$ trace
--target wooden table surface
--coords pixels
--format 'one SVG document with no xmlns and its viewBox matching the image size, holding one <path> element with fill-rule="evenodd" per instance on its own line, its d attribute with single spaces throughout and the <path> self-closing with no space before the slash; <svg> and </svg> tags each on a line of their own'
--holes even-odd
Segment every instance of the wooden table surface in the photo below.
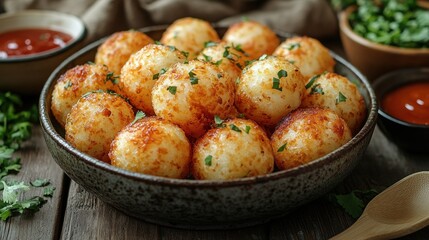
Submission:
<svg viewBox="0 0 429 240">
<path fill-rule="evenodd" d="M 18 154 L 21 158 L 22 170 L 16 175 L 9 178 L 27 182 L 39 178 L 48 178 L 56 189 L 53 197 L 35 215 L 25 215 L 11 218 L 6 222 L 0 222 L 0 240 L 6 239 L 15 240 L 39 239 L 43 240 L 56 239 L 146 239 L 152 240 L 177 239 L 197 239 L 201 240 L 218 239 L 258 240 L 279 239 L 327 239 L 339 233 L 354 223 L 355 219 L 349 216 L 343 209 L 328 201 L 323 197 L 298 208 L 286 216 L 264 224 L 242 229 L 201 231 L 177 229 L 151 224 L 128 216 L 101 201 L 68 178 L 54 161 L 46 146 L 41 133 L 41 126 L 34 126 L 32 138 L 24 144 Z M 365 190 L 376 188 L 385 188 L 402 178 L 412 173 L 429 169 L 429 155 L 419 155 L 405 152 L 399 149 L 384 136 L 377 127 L 365 154 L 353 172 L 340 184 L 332 191 L 346 193 L 356 189 Z M 400 239 L 429 239 L 429 227 L 428 227 Z"/>
</svg>

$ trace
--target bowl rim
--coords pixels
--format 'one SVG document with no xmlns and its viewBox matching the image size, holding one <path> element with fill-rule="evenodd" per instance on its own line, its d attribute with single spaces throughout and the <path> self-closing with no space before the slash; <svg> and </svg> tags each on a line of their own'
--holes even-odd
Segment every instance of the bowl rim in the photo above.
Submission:
<svg viewBox="0 0 429 240">
<path fill-rule="evenodd" d="M 422 82 L 429 82 L 429 67 L 419 67 L 415 68 L 407 68 L 394 70 L 382 75 L 373 82 L 374 93 L 376 91 L 377 87 L 383 83 L 390 80 L 393 77 L 400 75 L 409 75 L 406 73 L 412 73 L 419 72 L 428 76 L 426 78 L 422 78 L 416 79 L 395 85 L 392 89 L 390 89 L 382 94 L 384 95 L 389 92 L 398 87 L 406 85 L 411 83 Z M 378 109 L 378 114 L 383 117 L 397 124 L 407 127 L 421 129 L 428 129 L 429 125 L 412 123 L 399 119 L 395 117 L 384 111 L 381 105 L 382 97 L 384 96 L 376 96 L 380 100 L 380 105 Z"/>
<path fill-rule="evenodd" d="M 56 48 L 49 50 L 37 53 L 30 54 L 17 56 L 6 58 L 0 58 L 0 64 L 8 64 L 20 62 L 27 62 L 44 59 L 57 55 L 66 51 L 73 47 L 83 40 L 86 36 L 88 30 L 84 22 L 78 17 L 74 15 L 62 12 L 49 10 L 38 10 L 34 9 L 32 10 L 25 10 L 14 12 L 0 14 L 0 20 L 7 18 L 12 18 L 22 16 L 47 16 L 45 15 L 54 16 L 58 16 L 72 20 L 79 24 L 80 28 L 78 33 L 78 37 L 71 39 L 64 47 Z M 31 26 L 28 27 L 31 28 Z"/>
<path fill-rule="evenodd" d="M 352 5 L 343 10 L 339 14 L 339 27 L 341 31 L 353 41 L 357 42 L 359 44 L 372 49 L 387 52 L 403 55 L 425 55 L 429 54 L 429 48 L 403 48 L 394 46 L 386 45 L 374 42 L 367 39 L 354 32 L 351 27 L 348 19 L 350 14 L 356 10 L 358 6 Z"/>
<path fill-rule="evenodd" d="M 39 98 L 39 115 L 41 125 L 45 133 L 63 149 L 71 154 L 76 156 L 84 161 L 92 167 L 116 175 L 137 181 L 144 182 L 151 184 L 155 183 L 170 186 L 195 188 L 220 187 L 231 187 L 243 185 L 268 182 L 283 178 L 292 177 L 308 172 L 318 168 L 323 165 L 336 161 L 342 152 L 350 152 L 353 145 L 364 140 L 366 135 L 371 133 L 371 130 L 376 126 L 378 104 L 373 90 L 370 84 L 364 75 L 356 68 L 344 59 L 335 53 L 329 50 L 334 59 L 344 65 L 357 75 L 361 81 L 360 83 L 368 93 L 369 98 L 366 121 L 357 134 L 350 140 L 339 148 L 316 160 L 306 164 L 290 169 L 273 172 L 265 175 L 228 180 L 207 180 L 185 179 L 176 179 L 133 172 L 113 166 L 109 164 L 94 158 L 74 148 L 56 131 L 50 117 L 50 109 L 47 108 L 48 102 L 52 99 L 48 99 L 49 93 L 53 87 L 53 83 L 62 69 L 76 58 L 85 53 L 91 51 L 107 39 L 107 37 L 105 37 L 89 44 L 75 53 L 60 64 L 52 73 L 44 85 Z M 152 26 L 138 29 L 143 32 L 160 30 L 166 27 L 162 26 Z M 293 36 L 293 34 L 278 32 L 278 34 L 285 36 Z"/>
</svg>

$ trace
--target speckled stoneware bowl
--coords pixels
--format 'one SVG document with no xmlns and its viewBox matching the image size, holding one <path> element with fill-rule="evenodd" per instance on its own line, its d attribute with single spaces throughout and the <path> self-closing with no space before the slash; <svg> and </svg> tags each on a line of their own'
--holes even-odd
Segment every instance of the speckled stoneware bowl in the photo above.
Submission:
<svg viewBox="0 0 429 240">
<path fill-rule="evenodd" d="M 96 48 L 106 39 L 102 39 L 89 45 L 65 61 L 53 72 L 42 91 L 39 104 L 41 123 L 47 145 L 55 160 L 70 178 L 105 202 L 127 214 L 154 223 L 181 228 L 202 229 L 237 228 L 265 222 L 284 215 L 293 209 L 325 194 L 345 178 L 355 166 L 368 146 L 376 123 L 377 113 L 377 105 L 374 93 L 366 79 L 349 63 L 334 53 L 331 53 L 337 62 L 335 71 L 356 82 L 365 100 L 368 111 L 368 115 L 365 124 L 354 138 L 340 148 L 313 162 L 290 170 L 276 172 L 262 176 L 226 181 L 178 180 L 135 173 L 117 168 L 93 158 L 75 149 L 64 140 L 64 131 L 57 123 L 50 111 L 52 90 L 58 77 L 68 69 L 94 59 Z M 154 39 L 159 39 L 165 27 L 141 29 Z M 218 28 L 221 35 L 226 29 Z M 278 34 L 283 38 L 291 35 Z"/>
</svg>

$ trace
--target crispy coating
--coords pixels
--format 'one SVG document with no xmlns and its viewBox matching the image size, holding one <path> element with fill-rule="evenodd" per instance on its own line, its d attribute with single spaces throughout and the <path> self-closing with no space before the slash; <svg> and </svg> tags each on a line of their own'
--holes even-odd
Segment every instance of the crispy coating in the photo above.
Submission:
<svg viewBox="0 0 429 240">
<path fill-rule="evenodd" d="M 271 55 L 274 51 L 279 45 L 280 41 L 275 32 L 265 25 L 258 22 L 252 21 L 243 21 L 234 24 L 230 26 L 224 35 L 223 40 L 231 44 L 238 45 L 242 48 L 251 60 L 257 59 L 264 54 Z"/>
<path fill-rule="evenodd" d="M 244 52 L 239 48 L 235 48 L 226 42 L 222 41 L 222 42 L 215 43 L 213 42 L 203 49 L 197 57 L 199 60 L 213 63 L 216 65 L 228 75 L 229 75 L 231 79 L 235 80 L 240 77 L 242 69 L 245 66 L 247 57 Z"/>
<path fill-rule="evenodd" d="M 234 82 L 215 65 L 210 63 L 197 60 L 193 60 L 188 63 L 178 63 L 172 66 L 165 74 L 161 75 L 152 90 L 152 101 L 155 114 L 180 126 L 185 132 L 189 136 L 197 138 L 204 134 L 209 128 L 212 121 L 215 115 L 225 118 L 233 110 L 234 98 Z"/>
<path fill-rule="evenodd" d="M 274 167 L 274 159 L 269 139 L 263 129 L 253 121 L 239 118 L 223 121 L 223 127 L 214 128 L 210 130 L 195 143 L 194 147 L 191 167 L 192 175 L 197 179 L 220 179 L 222 180 L 256 176 L 271 173 Z"/>
<path fill-rule="evenodd" d="M 191 157 L 191 145 L 182 129 L 172 123 L 157 117 L 147 117 L 139 120 L 134 123 L 129 125 L 125 128 L 117 135 L 112 143 L 109 155 L 112 161 L 112 165 L 121 168 L 131 171 L 141 173 L 171 178 L 184 178 L 188 176 Z"/>
<path fill-rule="evenodd" d="M 188 17 L 177 20 L 167 27 L 160 40 L 160 42 L 166 45 L 174 46 L 180 50 L 185 51 L 189 53 L 189 59 L 194 59 L 198 54 L 204 47 L 205 42 L 213 41 L 215 42 L 220 40 L 220 39 L 216 31 L 209 22 L 205 21 L 205 20 Z"/>
<path fill-rule="evenodd" d="M 333 72 L 334 68 L 335 62 L 333 58 L 330 54 L 327 48 L 323 45 L 316 39 L 304 36 L 298 36 L 296 37 L 288 38 L 277 47 L 273 54 L 273 55 L 277 56 L 282 57 L 296 65 L 307 80 L 314 75 L 323 73 L 325 71 Z"/>
<path fill-rule="evenodd" d="M 366 107 L 364 99 L 356 85 L 347 79 L 347 78 L 336 73 L 325 73 L 323 74 L 314 76 L 307 84 L 307 88 L 303 99 L 302 106 L 305 107 L 317 107 L 328 108 L 332 110 L 345 120 L 353 134 L 357 133 L 361 127 L 366 117 Z"/>
<path fill-rule="evenodd" d="M 146 45 L 155 41 L 144 33 L 138 31 L 132 30 L 127 31 L 123 31 L 117 32 L 108 37 L 105 42 L 100 45 L 97 50 L 95 58 L 95 62 L 99 64 L 103 64 L 107 66 L 113 72 L 117 75 L 119 75 L 123 66 L 132 54 L 136 52 Z"/>
<path fill-rule="evenodd" d="M 351 138 L 351 132 L 344 120 L 331 110 L 319 108 L 300 108 L 287 115 L 279 125 L 271 136 L 271 142 L 277 167 L 282 170 L 293 168 L 310 162 L 327 154 L 348 142 Z"/>
<path fill-rule="evenodd" d="M 117 133 L 134 119 L 134 114 L 132 106 L 121 97 L 116 94 L 112 94 L 104 92 L 99 91 L 85 94 L 73 107 L 67 119 L 65 127 L 65 139 L 73 146 L 77 149 L 93 157 L 108 163 L 111 163 L 108 154 L 111 143 Z"/>
<path fill-rule="evenodd" d="M 186 56 L 175 48 L 163 45 L 155 44 L 148 44 L 131 56 L 122 69 L 120 83 L 121 88 L 125 96 L 129 99 L 133 106 L 149 115 L 154 115 L 153 107 L 152 106 L 151 93 L 153 86 L 160 76 L 167 71 L 169 67 L 178 62 L 183 62 L 186 60 Z"/>
<path fill-rule="evenodd" d="M 265 126 L 274 126 L 287 114 L 300 106 L 302 97 L 305 89 L 303 77 L 298 69 L 294 65 L 283 59 L 271 56 L 254 62 L 247 66 L 243 71 L 236 88 L 235 104 L 238 110 L 247 117 L 255 121 L 259 124 Z"/>
<path fill-rule="evenodd" d="M 120 93 L 120 89 L 116 83 L 117 77 L 110 72 L 106 66 L 97 64 L 86 64 L 82 65 L 78 65 L 66 71 L 57 81 L 52 94 L 51 109 L 54 116 L 59 123 L 64 127 L 67 116 L 74 104 L 80 99 L 82 95 L 88 92 L 101 89 L 102 90 L 111 90 Z"/>
</svg>

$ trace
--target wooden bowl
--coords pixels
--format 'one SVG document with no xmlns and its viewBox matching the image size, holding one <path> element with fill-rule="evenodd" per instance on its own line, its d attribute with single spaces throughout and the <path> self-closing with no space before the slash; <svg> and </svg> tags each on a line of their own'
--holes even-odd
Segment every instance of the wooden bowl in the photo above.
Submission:
<svg viewBox="0 0 429 240">
<path fill-rule="evenodd" d="M 39 101 L 40 119 L 47 146 L 56 162 L 70 178 L 105 202 L 127 214 L 154 223 L 181 228 L 202 229 L 238 228 L 265 222 L 284 215 L 295 208 L 320 197 L 338 184 L 352 171 L 364 153 L 370 141 L 376 123 L 377 113 L 377 106 L 374 93 L 365 77 L 349 63 L 331 51 L 336 62 L 336 72 L 343 75 L 356 82 L 366 104 L 368 115 L 362 128 L 349 142 L 332 152 L 308 164 L 284 171 L 279 171 L 265 175 L 225 181 L 213 180 L 172 179 L 142 174 L 123 170 L 93 158 L 72 147 L 64 138 L 64 131 L 55 120 L 50 110 L 52 93 L 56 80 L 67 70 L 77 65 L 93 60 L 98 46 L 106 40 L 102 39 L 87 46 L 66 60 L 53 72 L 43 88 Z M 165 26 L 140 29 L 155 40 L 160 38 Z M 216 28 L 221 35 L 225 32 L 226 28 Z M 290 35 L 278 33 L 283 39 Z"/>
<path fill-rule="evenodd" d="M 403 48 L 379 44 L 372 42 L 357 34 L 351 29 L 348 18 L 351 13 L 357 9 L 353 5 L 339 14 L 339 19 L 340 35 L 345 51 L 348 60 L 366 76 L 371 83 L 378 77 L 387 72 L 402 68 L 419 67 L 429 66 L 429 49 L 417 49 Z"/>
</svg>

